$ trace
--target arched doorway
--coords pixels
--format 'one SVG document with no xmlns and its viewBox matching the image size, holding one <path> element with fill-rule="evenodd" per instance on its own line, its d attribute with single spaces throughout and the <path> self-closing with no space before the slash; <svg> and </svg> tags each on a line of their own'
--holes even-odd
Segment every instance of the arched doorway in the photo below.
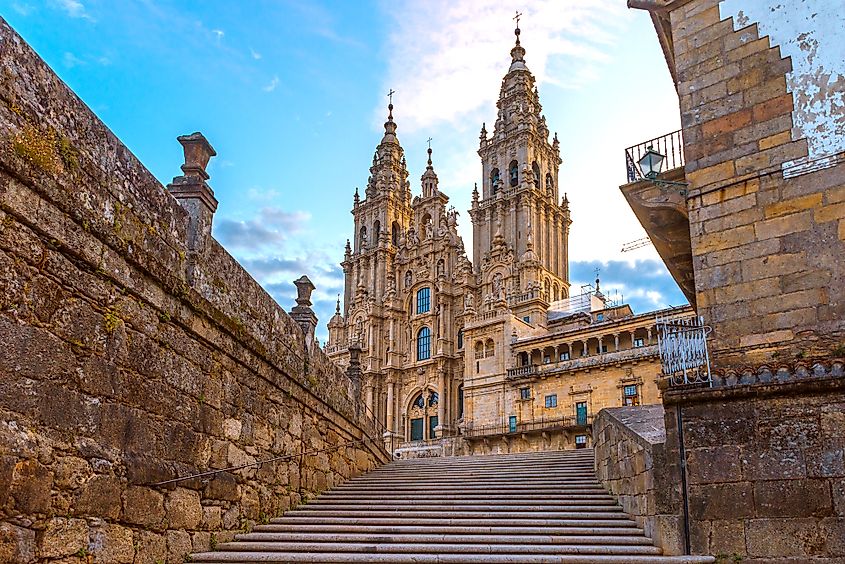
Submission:
<svg viewBox="0 0 845 564">
<path fill-rule="evenodd" d="M 439 395 L 434 391 L 430 389 L 426 389 L 417 393 L 414 397 L 408 409 L 408 417 L 407 440 L 412 441 L 419 441 L 437 438 L 435 430 L 439 423 L 437 413 L 437 409 L 439 401 Z"/>
</svg>

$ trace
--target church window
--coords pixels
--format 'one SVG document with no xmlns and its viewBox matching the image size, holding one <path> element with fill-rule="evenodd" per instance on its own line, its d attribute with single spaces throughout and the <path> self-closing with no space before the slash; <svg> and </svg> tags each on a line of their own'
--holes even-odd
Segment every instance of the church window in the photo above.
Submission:
<svg viewBox="0 0 845 564">
<path fill-rule="evenodd" d="M 487 339 L 485 345 L 485 357 L 491 357 L 495 355 L 495 345 L 493 340 L 491 339 Z"/>
<path fill-rule="evenodd" d="M 392 242 L 394 246 L 398 246 L 400 237 L 400 228 L 398 223 L 394 221 L 392 224 Z"/>
<path fill-rule="evenodd" d="M 481 341 L 477 341 L 475 344 L 475 355 L 476 359 L 479 359 L 484 357 L 484 345 Z"/>
<path fill-rule="evenodd" d="M 638 385 L 627 385 L 623 387 L 623 406 L 635 406 L 640 405 L 640 402 L 638 392 Z"/>
<path fill-rule="evenodd" d="M 417 334 L 417 360 L 420 361 L 429 359 L 431 355 L 431 335 L 429 327 L 422 327 Z"/>
<path fill-rule="evenodd" d="M 509 179 L 510 186 L 515 187 L 518 183 L 518 164 L 516 160 L 510 162 L 509 171 L 510 181 Z"/>
<path fill-rule="evenodd" d="M 556 282 L 553 286 L 553 300 L 556 301 L 559 299 L 559 294 L 560 290 L 558 285 Z"/>
<path fill-rule="evenodd" d="M 535 160 L 532 165 L 532 170 L 534 177 L 534 183 L 536 190 L 540 190 L 542 186 L 542 181 L 540 169 L 538 164 Z"/>
<path fill-rule="evenodd" d="M 557 395 L 555 394 L 545 395 L 545 407 L 548 408 L 552 408 L 557 407 Z"/>
<path fill-rule="evenodd" d="M 425 406 L 425 401 L 421 393 L 415 399 L 413 403 L 414 406 L 418 408 L 423 409 Z"/>
<path fill-rule="evenodd" d="M 490 180 L 490 188 L 491 194 L 496 194 L 498 187 L 500 177 L 499 168 L 495 168 L 491 171 Z"/>
<path fill-rule="evenodd" d="M 531 395 L 530 388 L 526 387 L 522 387 L 524 388 L 520 388 L 520 399 L 523 400 L 527 400 L 531 399 Z"/>
<path fill-rule="evenodd" d="M 546 176 L 546 188 L 549 192 L 553 191 L 554 186 L 553 185 L 553 181 L 551 173 L 547 173 Z"/>
<path fill-rule="evenodd" d="M 417 290 L 416 301 L 416 313 L 419 314 L 426 313 L 430 311 L 430 287 L 425 287 Z"/>
<path fill-rule="evenodd" d="M 544 286 L 546 297 L 548 300 L 551 293 L 551 284 L 550 279 L 546 278 L 544 284 Z"/>
<path fill-rule="evenodd" d="M 464 334 L 463 329 L 459 329 L 459 330 L 457 334 L 457 346 L 458 350 L 463 349 Z"/>
<path fill-rule="evenodd" d="M 435 392 L 430 392 L 429 395 L 428 403 L 429 407 L 436 407 L 439 401 L 439 395 Z"/>
<path fill-rule="evenodd" d="M 373 246 L 378 246 L 378 242 L 381 230 L 380 221 L 376 220 L 373 225 Z"/>
</svg>

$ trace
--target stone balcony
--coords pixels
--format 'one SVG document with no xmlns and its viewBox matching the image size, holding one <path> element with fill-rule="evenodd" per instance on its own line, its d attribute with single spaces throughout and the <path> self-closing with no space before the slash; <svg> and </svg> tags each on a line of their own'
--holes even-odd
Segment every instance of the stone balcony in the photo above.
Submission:
<svg viewBox="0 0 845 564">
<path fill-rule="evenodd" d="M 542 418 L 533 420 L 518 422 L 514 427 L 508 424 L 486 425 L 466 429 L 463 434 L 464 439 L 469 440 L 488 439 L 493 437 L 561 431 L 588 429 L 592 425 L 593 415 L 579 417 L 575 415 L 549 419 Z"/>
<path fill-rule="evenodd" d="M 535 364 L 507 369 L 507 379 L 511 381 L 545 376 L 575 370 L 585 369 L 612 363 L 625 362 L 659 356 L 658 345 L 649 345 L 629 349 L 592 355 L 542 364 Z"/>
</svg>

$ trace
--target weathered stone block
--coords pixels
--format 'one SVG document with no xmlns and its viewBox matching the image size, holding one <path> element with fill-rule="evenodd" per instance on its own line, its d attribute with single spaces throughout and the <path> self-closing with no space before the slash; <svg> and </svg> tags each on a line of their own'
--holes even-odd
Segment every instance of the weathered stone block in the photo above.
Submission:
<svg viewBox="0 0 845 564">
<path fill-rule="evenodd" d="M 168 527 L 172 529 L 188 529 L 190 530 L 198 528 L 203 516 L 199 493 L 195 491 L 179 487 L 168 494 L 165 504 L 167 515 Z"/>
<path fill-rule="evenodd" d="M 91 530 L 88 550 L 94 557 L 96 561 L 118 564 L 132 564 L 135 559 L 135 547 L 133 541 L 133 533 L 132 529 L 113 524 L 104 524 Z"/>
<path fill-rule="evenodd" d="M 829 483 L 825 480 L 802 479 L 804 480 L 786 480 L 760 481 L 755 483 L 754 493 L 758 517 L 766 518 L 773 517 L 826 517 L 832 515 L 832 503 Z"/>
<path fill-rule="evenodd" d="M 192 551 L 193 547 L 189 533 L 184 531 L 168 530 L 166 533 L 167 557 L 166 564 L 183 564 Z"/>
<path fill-rule="evenodd" d="M 802 557 L 808 557 L 818 554 L 823 554 L 827 543 L 827 530 L 820 526 L 820 520 L 811 518 L 794 519 L 751 519 L 746 524 L 746 543 L 748 555 L 752 557 L 783 557 L 787 556 Z"/>
<path fill-rule="evenodd" d="M 40 536 L 38 546 L 38 558 L 59 558 L 72 555 L 78 551 L 88 549 L 88 526 L 85 520 L 57 517 L 49 520 L 44 531 Z"/>
<path fill-rule="evenodd" d="M 689 484 L 704 484 L 724 482 L 737 482 L 742 481 L 741 448 L 734 446 L 718 446 L 706 448 L 687 450 L 687 470 Z"/>
<path fill-rule="evenodd" d="M 747 481 L 738 483 L 726 483 L 702 485 L 693 485 L 689 487 L 690 497 L 689 501 L 690 515 L 695 519 L 719 519 L 729 515 L 735 518 L 747 518 L 755 516 L 753 493 L 753 485 Z"/>
<path fill-rule="evenodd" d="M 139 525 L 146 527 L 157 527 L 161 525 L 165 516 L 164 503 L 164 496 L 160 493 L 150 488 L 135 486 L 130 486 L 125 491 L 123 498 L 123 503 L 124 519 L 129 523 Z"/>
<path fill-rule="evenodd" d="M 20 527 L 4 522 L 0 523 L 0 562 L 27 564 L 34 561 L 36 556 L 36 536 L 34 530 Z"/>
<path fill-rule="evenodd" d="M 52 488 L 53 476 L 49 469 L 36 460 L 30 459 L 18 462 L 15 466 L 12 481 L 11 495 L 15 500 L 17 509 L 24 513 L 46 513 L 50 506 L 50 492 Z"/>
<path fill-rule="evenodd" d="M 75 516 L 91 516 L 115 519 L 119 517 L 121 509 L 122 486 L 119 479 L 108 476 L 95 476 L 80 487 L 72 508 Z"/>
</svg>

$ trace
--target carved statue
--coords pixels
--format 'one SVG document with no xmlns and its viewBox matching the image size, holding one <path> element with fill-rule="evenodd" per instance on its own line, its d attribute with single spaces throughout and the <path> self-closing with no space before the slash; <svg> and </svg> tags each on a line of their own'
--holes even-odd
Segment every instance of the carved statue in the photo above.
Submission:
<svg viewBox="0 0 845 564">
<path fill-rule="evenodd" d="M 492 282 L 493 290 L 493 296 L 497 299 L 501 299 L 502 285 L 502 277 L 500 273 L 496 273 L 493 278 Z"/>
<path fill-rule="evenodd" d="M 474 310 L 474 298 L 473 293 L 469 292 L 465 295 L 464 306 L 465 311 Z"/>
</svg>

